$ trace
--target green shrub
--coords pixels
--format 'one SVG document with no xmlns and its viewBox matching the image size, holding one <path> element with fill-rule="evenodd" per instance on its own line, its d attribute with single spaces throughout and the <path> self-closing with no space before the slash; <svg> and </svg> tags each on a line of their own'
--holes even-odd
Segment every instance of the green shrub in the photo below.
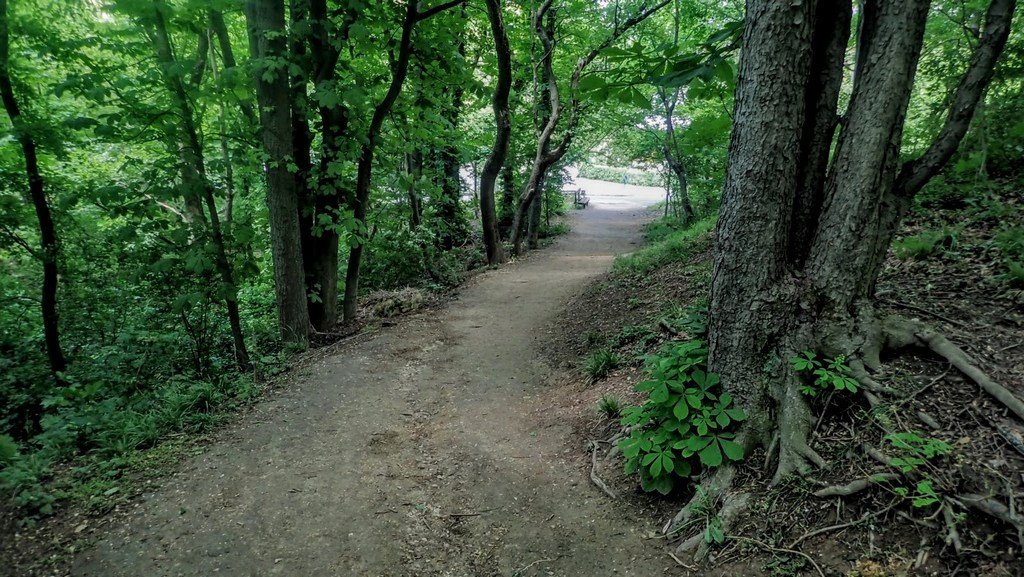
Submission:
<svg viewBox="0 0 1024 577">
<path fill-rule="evenodd" d="M 581 178 L 610 182 L 622 184 L 624 175 L 628 175 L 628 184 L 643 186 L 664 186 L 665 179 L 662 173 L 654 170 L 648 171 L 639 171 L 632 169 L 597 165 L 586 163 L 580 167 L 579 176 Z"/>
<path fill-rule="evenodd" d="M 732 397 L 721 390 L 717 374 L 707 372 L 707 352 L 701 340 L 667 344 L 659 354 L 647 358 L 646 369 L 650 378 L 636 385 L 636 391 L 647 393 L 648 399 L 643 405 L 624 409 L 621 424 L 633 427 L 631 435 L 618 443 L 625 457 L 625 474 L 639 473 L 641 485 L 644 490 L 668 494 L 677 483 L 704 470 L 717 467 L 727 460 L 737 461 L 743 458 L 743 448 L 735 439 L 735 427 L 746 417 L 742 410 L 732 407 Z"/>
<path fill-rule="evenodd" d="M 848 391 L 852 393 L 857 392 L 857 382 L 849 376 L 851 372 L 849 367 L 845 363 L 845 357 L 841 356 L 831 359 L 818 360 L 815 353 L 811 351 L 805 351 L 802 355 L 790 358 L 790 362 L 798 372 L 810 372 L 815 378 L 809 382 L 804 382 L 801 386 L 801 393 L 815 398 L 822 392 L 831 389 L 838 391 Z"/>
<path fill-rule="evenodd" d="M 1009 227 L 997 233 L 991 243 L 1003 260 L 1006 269 L 996 277 L 1013 286 L 1024 286 L 1024 227 Z"/>
</svg>

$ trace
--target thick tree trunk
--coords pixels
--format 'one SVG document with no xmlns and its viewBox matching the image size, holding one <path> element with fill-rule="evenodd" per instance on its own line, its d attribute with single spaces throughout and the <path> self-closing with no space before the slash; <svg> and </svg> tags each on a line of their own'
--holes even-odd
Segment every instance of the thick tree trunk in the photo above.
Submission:
<svg viewBox="0 0 1024 577">
<path fill-rule="evenodd" d="M 291 118 L 291 94 L 288 75 L 279 72 L 268 80 L 258 68 L 254 73 L 263 145 L 268 157 L 265 169 L 267 176 L 267 200 L 270 224 L 272 257 L 274 265 L 275 289 L 279 323 L 282 337 L 285 341 L 304 345 L 308 345 L 310 324 L 306 300 L 303 260 L 301 249 L 299 221 L 299 206 L 295 178 L 286 168 L 294 155 Z M 245 5 L 251 53 L 254 59 L 287 58 L 287 46 L 284 38 L 285 24 L 283 0 L 247 0 Z"/>
<path fill-rule="evenodd" d="M 498 74 L 492 102 L 496 126 L 495 142 L 491 152 L 484 164 L 480 180 L 480 207 L 486 256 L 488 264 L 497 264 L 505 260 L 504 251 L 498 233 L 494 191 L 496 181 L 506 160 L 511 134 L 511 116 L 509 108 L 509 98 L 512 80 L 511 61 L 511 52 L 502 13 L 500 0 L 485 0 L 494 43 L 498 66 Z M 506 172 L 511 169 L 505 166 Z"/>
<path fill-rule="evenodd" d="M 709 317 L 709 365 L 751 417 L 743 430 L 747 446 L 777 437 L 779 451 L 776 479 L 824 463 L 806 443 L 812 417 L 787 358 L 808 349 L 830 356 L 845 355 L 854 370 L 877 368 L 886 333 L 870 302 L 883 258 L 915 191 L 943 165 L 960 141 L 1007 36 L 1015 0 L 992 0 L 985 35 L 955 96 L 947 124 L 931 149 L 942 152 L 899 166 L 901 136 L 928 13 L 929 0 L 867 1 L 862 7 L 854 88 L 830 164 L 829 155 L 837 126 L 836 103 L 850 25 L 851 2 L 778 3 L 771 0 L 749 0 L 727 173 L 717 229 Z"/>
<path fill-rule="evenodd" d="M 327 35 L 325 26 L 326 8 L 323 0 L 289 0 L 293 31 L 288 44 L 291 61 L 295 64 L 290 83 L 292 115 L 291 119 L 296 185 L 300 209 L 300 230 L 309 320 L 315 331 L 329 331 L 337 322 L 338 283 L 339 273 L 339 233 L 331 226 L 324 226 L 322 219 L 334 220 L 336 211 L 342 203 L 340 179 L 330 177 L 329 167 L 339 161 L 341 141 L 346 130 L 347 115 L 341 107 L 318 107 L 321 129 L 320 165 L 315 170 L 312 157 L 313 136 L 310 127 L 310 101 L 306 88 L 311 81 L 317 87 L 333 78 L 337 52 Z"/>
<path fill-rule="evenodd" d="M 237 366 L 242 371 L 248 370 L 251 365 L 242 330 L 237 300 L 237 288 L 235 284 L 212 185 L 207 177 L 203 152 L 195 123 L 195 116 L 182 79 L 173 70 L 176 63 L 161 7 L 158 3 L 154 10 L 154 47 L 161 67 L 164 80 L 178 113 L 180 125 L 177 145 L 182 164 L 183 182 L 186 198 L 196 198 L 205 205 L 215 252 L 215 265 L 223 286 L 220 292 L 226 304 Z"/>
<path fill-rule="evenodd" d="M 41 306 L 45 347 L 51 370 L 59 386 L 65 383 L 63 374 L 66 369 L 66 361 L 60 342 L 58 304 L 57 298 L 59 277 L 58 271 L 59 241 L 46 194 L 44 180 L 39 167 L 36 142 L 22 118 L 21 111 L 13 89 L 10 73 L 10 39 L 7 0 L 0 0 L 0 96 L 23 152 L 29 188 L 29 195 L 35 211 L 39 226 L 41 247 L 36 256 L 42 261 L 43 275 Z"/>
</svg>

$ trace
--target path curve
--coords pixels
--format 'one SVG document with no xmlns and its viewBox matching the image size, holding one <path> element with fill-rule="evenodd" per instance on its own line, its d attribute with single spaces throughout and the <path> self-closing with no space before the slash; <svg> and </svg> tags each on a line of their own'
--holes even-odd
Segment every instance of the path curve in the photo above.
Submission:
<svg viewBox="0 0 1024 577">
<path fill-rule="evenodd" d="M 643 539 L 653 528 L 636 519 L 624 503 L 612 501 L 589 483 L 567 425 L 545 417 L 535 398 L 563 378 L 537 354 L 553 317 L 572 295 L 609 268 L 613 255 L 636 249 L 642 209 L 654 194 L 631 198 L 628 186 L 584 183 L 593 198 L 590 209 L 574 212 L 571 234 L 519 263 L 474 277 L 449 306 L 401 320 L 397 325 L 355 340 L 294 378 L 288 388 L 270 396 L 158 488 L 142 498 L 131 513 L 73 561 L 73 576 L 452 576 L 603 576 L 664 574 L 673 564 L 656 541 Z"/>
</svg>

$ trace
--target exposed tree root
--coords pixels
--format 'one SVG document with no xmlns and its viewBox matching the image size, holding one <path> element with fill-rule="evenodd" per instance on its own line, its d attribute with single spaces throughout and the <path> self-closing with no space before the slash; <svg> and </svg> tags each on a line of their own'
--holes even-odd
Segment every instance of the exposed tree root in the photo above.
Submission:
<svg viewBox="0 0 1024 577">
<path fill-rule="evenodd" d="M 815 418 L 805 397 L 796 387 L 787 387 L 778 403 L 780 408 L 779 423 L 779 461 L 772 482 L 773 486 L 789 475 L 796 473 L 804 475 L 810 472 L 813 465 L 824 468 L 826 464 L 825 460 L 812 449 L 808 443 L 811 428 L 815 423 Z"/>
<path fill-rule="evenodd" d="M 922 329 L 915 333 L 919 340 L 934 352 L 947 360 L 955 367 L 973 380 L 984 390 L 1016 414 L 1020 419 L 1024 421 L 1024 403 L 1003 386 L 995 382 L 985 373 L 976 366 L 964 351 L 940 334 L 930 329 Z"/>
<path fill-rule="evenodd" d="M 720 530 L 724 532 L 734 525 L 737 518 L 746 513 L 751 497 L 749 493 L 741 493 L 727 496 L 724 500 L 723 504 L 717 515 L 717 520 Z M 688 539 L 678 546 L 676 550 L 676 554 L 692 554 L 695 561 L 699 562 L 704 560 L 710 551 L 710 546 L 702 531 Z"/>
<path fill-rule="evenodd" d="M 893 473 L 875 474 L 862 479 L 855 480 L 844 485 L 837 485 L 826 487 L 815 492 L 814 495 L 818 497 L 847 496 L 858 493 L 876 484 L 887 482 L 900 478 L 900 475 Z"/>
<path fill-rule="evenodd" d="M 690 521 L 699 514 L 704 514 L 711 510 L 717 502 L 731 486 L 736 471 L 734 465 L 725 465 L 715 470 L 714 475 L 699 487 L 696 493 L 684 507 L 671 519 L 665 525 L 662 530 L 664 534 L 673 534 L 688 526 Z"/>
<path fill-rule="evenodd" d="M 853 318 L 832 322 L 824 331 L 811 338 L 798 338 L 795 344 L 819 343 L 821 353 L 837 356 L 846 354 L 851 377 L 858 383 L 863 396 L 871 407 L 882 405 L 884 397 L 894 396 L 897 392 L 877 380 L 883 351 L 919 347 L 930 349 L 975 382 L 985 391 L 1024 421 L 1024 403 L 1004 387 L 995 382 L 972 361 L 966 353 L 943 336 L 918 322 L 895 316 L 880 317 L 868 304 Z M 748 421 L 743 434 L 767 445 L 763 465 L 767 471 L 774 465 L 772 486 L 792 475 L 806 475 L 815 467 L 824 468 L 828 464 L 809 444 L 817 422 L 807 397 L 800 392 L 797 375 L 783 368 L 772 379 L 777 384 L 769 389 L 776 408 L 774 416 L 769 412 Z M 724 465 L 704 481 L 693 498 L 662 529 L 669 537 L 689 529 L 700 529 L 679 544 L 675 554 L 691 554 L 696 561 L 702 561 L 709 554 L 703 528 L 714 518 L 724 533 L 747 510 L 751 496 L 746 493 L 729 493 L 736 471 L 734 465 Z M 973 509 L 1014 526 L 1024 545 L 1024 520 L 1013 508 L 988 497 L 970 494 L 957 497 L 945 496 L 933 518 L 939 523 L 909 518 L 941 532 L 945 542 L 959 552 L 965 547 L 957 528 L 956 507 Z M 863 443 L 864 454 L 892 470 L 820 489 L 814 493 L 818 497 L 851 496 L 879 484 L 890 483 L 904 477 L 912 481 L 918 478 L 914 472 L 904 472 L 893 466 L 892 459 L 876 448 Z M 883 512 L 876 512 L 852 521 L 808 532 L 785 550 L 745 537 L 730 537 L 752 542 L 767 549 L 809 557 L 793 548 L 811 536 L 856 525 Z M 912 414 L 922 423 L 933 430 L 942 430 L 942 424 L 928 413 L 918 410 Z M 906 402 L 940 380 L 944 374 L 902 401 Z M 898 499 L 885 512 L 897 505 Z"/>
</svg>

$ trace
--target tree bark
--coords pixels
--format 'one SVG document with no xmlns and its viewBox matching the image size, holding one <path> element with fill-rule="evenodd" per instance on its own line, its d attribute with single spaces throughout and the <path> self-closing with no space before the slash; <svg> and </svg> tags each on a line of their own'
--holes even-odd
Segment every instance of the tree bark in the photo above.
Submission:
<svg viewBox="0 0 1024 577">
<path fill-rule="evenodd" d="M 60 342 L 58 303 L 59 273 L 58 265 L 59 241 L 45 189 L 45 182 L 40 170 L 36 142 L 24 120 L 13 89 L 10 72 L 10 38 L 7 0 L 0 0 L 0 96 L 23 153 L 30 198 L 38 220 L 40 235 L 40 251 L 34 255 L 42 261 L 43 277 L 41 300 L 41 308 L 46 352 L 51 371 L 59 386 L 66 384 L 63 374 L 68 366 Z"/>
<path fill-rule="evenodd" d="M 880 321 L 871 301 L 883 258 L 915 192 L 944 165 L 961 140 L 1007 37 L 1015 0 L 992 0 L 988 13 L 985 34 L 952 102 L 949 120 L 924 157 L 899 165 L 902 132 L 928 15 L 929 0 L 865 1 L 860 16 L 854 84 L 850 101 L 829 163 L 837 123 L 836 102 L 850 26 L 850 1 L 838 7 L 832 2 L 781 3 L 770 0 L 748 0 L 728 167 L 717 228 L 709 314 L 709 366 L 750 417 L 742 433 L 748 447 L 778 437 L 779 456 L 775 479 L 824 463 L 806 442 L 813 419 L 787 358 L 806 350 L 847 358 L 851 367 L 878 368 L 880 350 L 898 334 Z"/>
<path fill-rule="evenodd" d="M 294 155 L 291 118 L 291 92 L 287 75 L 280 72 L 265 76 L 264 71 L 257 69 L 254 73 L 263 145 L 268 158 L 264 165 L 267 178 L 267 200 L 270 224 L 272 257 L 274 265 L 275 292 L 281 336 L 287 342 L 308 345 L 310 324 L 306 300 L 303 260 L 300 244 L 299 205 L 295 179 L 287 168 Z M 287 46 L 284 38 L 285 22 L 283 0 L 246 0 L 245 9 L 247 20 L 251 54 L 254 59 L 287 58 Z"/>
<path fill-rule="evenodd" d="M 505 260 L 504 250 L 498 233 L 495 200 L 495 184 L 505 162 L 511 136 L 511 116 L 509 108 L 509 99 L 512 81 L 511 59 L 512 55 L 504 22 L 500 0 L 485 0 L 497 58 L 498 72 L 492 102 L 496 127 L 495 142 L 482 170 L 479 188 L 480 208 L 486 257 L 488 264 L 497 264 Z"/>
</svg>

